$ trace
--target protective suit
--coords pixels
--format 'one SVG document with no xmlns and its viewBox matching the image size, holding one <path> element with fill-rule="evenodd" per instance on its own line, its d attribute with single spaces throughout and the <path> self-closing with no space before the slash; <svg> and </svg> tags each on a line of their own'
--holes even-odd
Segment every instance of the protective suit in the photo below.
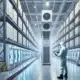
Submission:
<svg viewBox="0 0 80 80">
<path fill-rule="evenodd" d="M 65 47 L 63 42 L 60 43 L 61 47 L 60 52 L 56 54 L 58 55 L 56 56 L 59 56 L 61 60 L 61 73 L 59 77 L 56 78 L 60 79 L 64 79 L 62 78 L 65 77 L 67 78 L 67 72 L 68 74 L 66 61 L 67 53 L 67 49 Z M 65 75 L 63 77 L 64 72 L 65 70 Z"/>
</svg>

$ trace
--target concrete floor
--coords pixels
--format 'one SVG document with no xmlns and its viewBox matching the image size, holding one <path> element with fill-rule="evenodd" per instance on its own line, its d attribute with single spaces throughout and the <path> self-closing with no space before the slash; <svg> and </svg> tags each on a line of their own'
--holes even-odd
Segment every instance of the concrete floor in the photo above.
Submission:
<svg viewBox="0 0 80 80">
<path fill-rule="evenodd" d="M 13 80 L 58 80 L 57 77 L 60 73 L 60 60 L 58 58 L 54 57 L 53 57 L 51 61 L 51 65 L 42 65 L 41 61 L 39 60 L 37 60 L 29 67 L 18 76 Z M 80 67 L 79 67 L 76 65 L 72 63 L 68 62 L 67 61 L 68 69 L 68 79 L 62 79 L 65 80 L 80 80 Z"/>
</svg>

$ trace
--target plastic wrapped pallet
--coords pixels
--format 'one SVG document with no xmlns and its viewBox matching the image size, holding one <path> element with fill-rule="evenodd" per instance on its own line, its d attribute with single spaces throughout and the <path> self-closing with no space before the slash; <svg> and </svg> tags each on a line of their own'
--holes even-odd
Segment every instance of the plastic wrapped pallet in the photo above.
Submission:
<svg viewBox="0 0 80 80">
<path fill-rule="evenodd" d="M 74 31 L 73 29 L 70 33 L 70 37 L 71 39 L 74 35 Z"/>
<path fill-rule="evenodd" d="M 14 40 L 14 28 L 8 23 L 6 24 L 7 28 L 7 38 Z"/>
<path fill-rule="evenodd" d="M 22 16 L 22 9 L 21 5 L 20 0 L 18 0 L 18 8 Z"/>
<path fill-rule="evenodd" d="M 24 11 L 23 13 L 23 18 L 26 23 L 26 17 Z"/>
<path fill-rule="evenodd" d="M 22 36 L 19 32 L 18 36 L 18 40 L 20 41 L 18 41 L 21 45 L 22 43 Z"/>
<path fill-rule="evenodd" d="M 72 10 L 72 12 L 70 14 L 70 22 L 74 17 L 74 10 Z"/>
<path fill-rule="evenodd" d="M 23 25 L 23 31 L 25 34 L 26 36 L 26 28 L 24 24 Z"/>
<path fill-rule="evenodd" d="M 15 41 L 17 42 L 17 30 L 13 29 L 13 32 L 14 36 L 13 34 L 14 40 Z"/>
<path fill-rule="evenodd" d="M 73 47 L 74 45 L 74 40 L 71 40 L 70 43 L 70 47 Z"/>
<path fill-rule="evenodd" d="M 80 3 L 79 5 L 80 1 L 78 1 L 75 7 L 75 16 L 77 14 L 80 9 Z"/>
<path fill-rule="evenodd" d="M 69 24 L 69 16 L 66 20 L 66 25 Z"/>
<path fill-rule="evenodd" d="M 80 26 L 77 26 L 75 29 L 75 34 L 76 36 L 79 32 L 80 34 Z"/>
<path fill-rule="evenodd" d="M 67 41 L 66 46 L 67 49 L 69 46 Z"/>
<path fill-rule="evenodd" d="M 70 25 L 70 29 L 72 29 L 74 27 L 74 23 L 71 23 Z"/>
<path fill-rule="evenodd" d="M 67 25 L 66 30 L 67 33 L 69 31 L 69 27 Z"/>
<path fill-rule="evenodd" d="M 75 40 L 75 46 L 76 46 L 80 45 L 80 41 L 79 43 L 80 39 L 80 37 L 76 37 Z"/>
<path fill-rule="evenodd" d="M 69 38 L 68 33 L 66 36 L 66 40 L 70 39 Z"/>
<path fill-rule="evenodd" d="M 17 24 L 17 11 L 16 13 L 15 9 L 13 9 L 13 18 L 12 18 L 15 23 Z"/>
<path fill-rule="evenodd" d="M 21 30 L 22 28 L 22 21 L 18 16 L 18 25 L 20 28 Z"/>
<path fill-rule="evenodd" d="M 23 37 L 23 45 L 27 46 L 26 45 L 26 39 L 27 38 Z"/>
<path fill-rule="evenodd" d="M 80 21 L 80 17 L 78 17 L 80 16 L 76 17 L 75 21 L 75 25 Z"/>
<path fill-rule="evenodd" d="M 10 0 L 6 0 L 6 5 L 7 3 L 6 8 L 6 12 L 13 20 L 13 8 L 10 2 L 8 1 Z"/>
</svg>

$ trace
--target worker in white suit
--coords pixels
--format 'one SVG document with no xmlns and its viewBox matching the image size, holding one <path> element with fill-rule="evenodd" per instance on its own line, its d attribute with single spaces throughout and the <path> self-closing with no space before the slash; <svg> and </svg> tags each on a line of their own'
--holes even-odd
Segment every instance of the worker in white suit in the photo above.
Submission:
<svg viewBox="0 0 80 80">
<path fill-rule="evenodd" d="M 61 48 L 59 53 L 56 53 L 56 56 L 59 56 L 61 60 L 61 72 L 60 76 L 56 77 L 59 79 L 63 79 L 64 76 L 65 78 L 69 77 L 67 75 L 67 72 L 68 74 L 66 61 L 67 53 L 67 49 L 65 47 L 64 42 L 60 42 L 60 44 Z M 63 76 L 64 72 L 65 70 L 65 75 Z"/>
</svg>

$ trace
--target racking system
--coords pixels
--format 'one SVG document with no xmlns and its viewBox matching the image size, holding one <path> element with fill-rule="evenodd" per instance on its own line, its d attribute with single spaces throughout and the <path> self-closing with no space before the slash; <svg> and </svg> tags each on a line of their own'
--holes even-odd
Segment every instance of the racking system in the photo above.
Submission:
<svg viewBox="0 0 80 80">
<path fill-rule="evenodd" d="M 57 36 L 56 40 L 53 44 L 53 51 L 56 51 L 54 50 L 58 51 L 60 48 L 59 43 L 61 42 L 59 41 L 64 41 L 65 43 L 66 48 L 69 50 L 71 50 L 69 51 L 68 55 L 71 54 L 72 56 L 70 58 L 76 57 L 75 58 L 76 61 L 78 57 L 80 61 L 80 0 L 77 0 L 79 1 L 75 4 L 77 5 L 74 5 L 74 8 L 68 16 L 66 20 L 61 27 L 61 28 Z M 77 58 L 75 55 L 77 54 Z M 71 52 L 69 52 L 72 51 L 72 54 Z M 73 51 L 74 53 L 73 55 Z M 77 49 L 77 52 L 76 51 Z"/>
<path fill-rule="evenodd" d="M 38 52 L 38 44 L 33 34 L 32 33 L 31 27 L 28 20 L 27 19 L 24 12 L 23 12 L 20 2 L 20 0 L 0 0 L 0 63 L 1 65 L 0 70 L 4 71 L 12 69 L 16 67 L 22 63 L 28 60 L 29 59 L 33 58 L 33 57 L 37 56 Z"/>
</svg>

